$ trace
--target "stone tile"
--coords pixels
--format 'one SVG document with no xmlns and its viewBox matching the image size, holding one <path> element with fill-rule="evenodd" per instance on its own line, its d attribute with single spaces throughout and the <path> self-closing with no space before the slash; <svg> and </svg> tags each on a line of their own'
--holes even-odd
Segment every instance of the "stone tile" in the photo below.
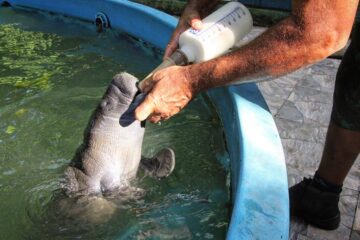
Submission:
<svg viewBox="0 0 360 240">
<path fill-rule="evenodd" d="M 341 61 L 340 60 L 330 59 L 326 59 L 324 60 L 311 66 L 312 73 L 317 74 L 327 75 L 336 74 L 336 73 Z"/>
<path fill-rule="evenodd" d="M 298 86 L 300 86 L 310 88 L 321 91 L 329 92 L 333 92 L 333 91 L 335 84 L 336 75 L 327 75 L 312 73 L 311 75 L 307 75 L 301 80 L 303 81 L 299 81 Z"/>
<path fill-rule="evenodd" d="M 302 80 L 298 82 L 297 86 L 308 88 L 321 91 L 321 86 L 319 82 L 315 81 L 313 75 L 311 74 L 312 75 L 308 75 L 304 76 Z"/>
<path fill-rule="evenodd" d="M 360 167 L 360 154 L 359 154 L 354 164 L 354 166 L 356 166 Z"/>
<path fill-rule="evenodd" d="M 352 221 L 355 215 L 355 211 L 357 207 L 357 204 L 359 192 L 354 190 L 350 189 L 344 187 L 342 192 L 340 198 L 339 208 L 342 215 L 346 215 L 351 217 L 351 221 L 347 223 L 345 222 L 342 223 L 348 227 L 348 228 L 352 228 L 353 224 L 353 221 Z"/>
<path fill-rule="evenodd" d="M 292 73 L 287 75 L 279 77 L 272 81 L 272 82 L 276 82 L 276 83 L 285 85 L 293 87 L 298 84 L 299 80 L 299 78 L 297 74 Z"/>
<path fill-rule="evenodd" d="M 360 170 L 359 166 L 358 166 L 354 164 L 351 169 L 345 180 L 343 185 L 348 188 L 351 189 L 359 191 L 360 175 Z"/>
<path fill-rule="evenodd" d="M 302 79 L 305 79 L 312 74 L 313 70 L 312 71 L 312 66 L 308 66 L 303 68 L 302 68 L 294 72 L 293 72 L 290 74 L 289 75 L 293 78 L 297 79 L 298 81 Z"/>
<path fill-rule="evenodd" d="M 296 86 L 293 91 L 290 95 L 288 99 L 290 101 L 295 102 L 299 101 L 304 102 L 312 102 L 328 104 L 332 104 L 333 94 L 333 92 L 327 92 L 311 88 L 299 86 Z"/>
<path fill-rule="evenodd" d="M 344 214 L 341 214 L 341 221 L 340 225 L 341 225 L 349 229 L 350 231 L 351 232 L 354 219 L 354 217 L 352 216 L 348 216 Z"/>
<path fill-rule="evenodd" d="M 320 143 L 324 144 L 326 136 L 327 131 L 327 127 L 325 127 L 313 121 L 309 120 L 302 123 L 295 121 L 279 118 L 274 118 L 275 122 L 278 129 L 279 134 L 282 139 L 289 139 L 300 140 L 309 142 L 313 142 Z"/>
<path fill-rule="evenodd" d="M 315 170 L 316 170 L 321 158 L 323 149 L 323 144 L 290 139 L 282 139 L 282 143 L 284 148 L 286 163 L 290 166 L 298 169 L 307 175 L 313 175 Z"/>
<path fill-rule="evenodd" d="M 290 231 L 289 236 L 289 240 L 297 240 L 299 233 L 292 231 Z M 292 223 L 291 224 L 292 226 Z"/>
<path fill-rule="evenodd" d="M 301 123 L 305 122 L 304 121 L 304 118 L 302 113 L 294 103 L 290 101 L 285 101 L 283 105 L 280 109 L 276 115 L 276 117 L 289 120 L 295 121 Z"/>
<path fill-rule="evenodd" d="M 349 223 L 352 219 L 351 217 L 344 215 L 346 216 L 342 216 L 342 219 L 340 225 L 338 229 L 332 231 L 328 231 L 317 228 L 309 225 L 308 228 L 307 233 L 307 237 L 308 237 L 315 240 L 346 240 L 350 239 L 351 229 L 342 223 L 344 222 Z"/>
<path fill-rule="evenodd" d="M 267 96 L 263 95 L 265 99 L 267 105 L 272 115 L 275 116 L 281 107 L 284 103 L 285 100 L 281 98 L 274 97 L 270 98 L 267 98 Z"/>
<path fill-rule="evenodd" d="M 355 215 L 355 217 L 353 225 L 353 230 L 358 231 L 360 232 L 360 200 L 357 204 Z"/>
<path fill-rule="evenodd" d="M 266 102 L 273 116 L 275 116 L 278 112 L 282 105 L 284 104 L 285 100 L 280 98 L 278 98 L 272 97 L 274 98 L 266 99 Z"/>
<path fill-rule="evenodd" d="M 287 170 L 288 182 L 288 186 L 290 187 L 301 181 L 305 177 L 310 177 L 310 175 L 308 175 L 299 169 L 293 167 L 288 164 L 287 165 Z"/>
<path fill-rule="evenodd" d="M 308 102 L 298 101 L 294 103 L 293 102 L 294 107 L 298 110 L 305 119 L 309 119 L 316 122 L 320 123 L 322 126 L 327 127 L 329 123 L 331 113 L 332 105 L 332 104 L 321 103 L 313 102 Z M 279 113 L 282 110 L 280 109 Z"/>
<path fill-rule="evenodd" d="M 318 83 L 320 85 L 320 89 L 319 90 L 327 92 L 329 92 L 333 93 L 335 87 L 336 73 L 335 73 L 331 75 L 312 74 L 314 81 Z"/>
<path fill-rule="evenodd" d="M 310 238 L 308 238 L 308 237 L 301 234 L 300 233 L 297 237 L 297 240 L 310 240 Z"/>
<path fill-rule="evenodd" d="M 302 234 L 295 232 L 291 231 L 289 236 L 289 240 L 293 240 L 304 239 L 299 236 L 304 236 L 305 238 L 306 239 L 307 239 L 306 236 L 305 236 Z"/>
<path fill-rule="evenodd" d="M 278 111 L 284 103 L 286 98 L 290 93 L 290 91 L 288 92 L 286 96 L 272 95 L 273 90 L 270 90 L 274 88 L 273 86 L 269 87 L 268 85 L 264 83 L 265 84 L 258 84 L 258 86 L 269 108 L 272 114 L 272 115 L 276 115 Z"/>
<path fill-rule="evenodd" d="M 360 232 L 356 231 L 352 231 L 351 235 L 350 240 L 360 240 Z"/>
<path fill-rule="evenodd" d="M 291 221 L 290 234 L 289 238 L 291 239 L 295 239 L 296 240 L 299 234 L 305 235 L 306 237 L 307 231 L 307 226 L 308 226 L 303 220 L 298 218 L 292 217 L 290 223 Z"/>
<path fill-rule="evenodd" d="M 270 97 L 278 97 L 283 99 L 287 99 L 294 88 L 294 86 L 293 85 L 281 83 L 277 82 L 277 80 L 272 80 L 274 81 L 265 81 L 258 84 L 259 87 L 263 95 Z"/>
</svg>

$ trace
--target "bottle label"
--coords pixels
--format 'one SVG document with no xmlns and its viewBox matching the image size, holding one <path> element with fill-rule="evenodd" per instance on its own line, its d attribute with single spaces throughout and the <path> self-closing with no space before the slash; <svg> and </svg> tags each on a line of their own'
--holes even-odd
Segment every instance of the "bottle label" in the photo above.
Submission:
<svg viewBox="0 0 360 240">
<path fill-rule="evenodd" d="M 191 28 L 190 27 L 189 32 L 195 35 L 199 33 L 201 31 L 196 29 Z"/>
<path fill-rule="evenodd" d="M 204 42 L 211 39 L 217 35 L 224 30 L 230 27 L 242 18 L 247 15 L 245 11 L 239 6 L 235 8 L 228 14 L 210 26 L 203 30 L 198 30 L 191 28 L 187 31 L 192 34 L 199 38 L 200 40 Z"/>
</svg>

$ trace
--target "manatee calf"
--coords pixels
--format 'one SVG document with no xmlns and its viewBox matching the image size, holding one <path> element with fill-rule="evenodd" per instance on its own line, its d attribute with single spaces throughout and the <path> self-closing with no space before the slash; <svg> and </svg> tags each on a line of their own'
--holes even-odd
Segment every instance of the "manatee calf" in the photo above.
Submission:
<svg viewBox="0 0 360 240">
<path fill-rule="evenodd" d="M 134 111 L 137 105 L 142 101 L 144 96 L 138 90 L 137 85 L 137 79 L 131 75 L 126 73 L 122 73 L 115 76 L 103 97 L 99 105 L 91 117 L 87 127 L 85 131 L 83 143 L 78 149 L 70 164 L 65 170 L 66 180 L 65 189 L 68 194 L 76 193 L 82 195 L 105 193 L 116 191 L 129 187 L 129 182 L 135 178 L 139 165 L 153 176 L 159 178 L 167 177 L 174 170 L 175 160 L 174 152 L 168 148 L 160 150 L 153 158 L 141 158 L 141 149 L 145 129 L 144 124 L 134 119 Z"/>
</svg>

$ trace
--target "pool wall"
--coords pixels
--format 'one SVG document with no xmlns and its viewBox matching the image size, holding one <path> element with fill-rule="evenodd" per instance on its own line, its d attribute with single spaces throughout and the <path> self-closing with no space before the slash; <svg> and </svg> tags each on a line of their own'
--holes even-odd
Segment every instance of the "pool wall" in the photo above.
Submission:
<svg viewBox="0 0 360 240">
<path fill-rule="evenodd" d="M 260 92 L 255 84 L 251 83 L 234 86 L 229 86 L 210 90 L 208 93 L 217 109 L 223 123 L 231 164 L 231 184 L 233 209 L 226 239 L 288 239 L 289 229 L 289 208 L 287 178 L 284 156 L 280 138 L 271 114 Z M 0 3 L 8 2 L 14 7 L 41 10 L 78 18 L 88 21 L 94 21 L 97 13 L 101 12 L 107 16 L 112 27 L 128 33 L 133 36 L 151 43 L 157 47 L 164 49 L 177 23 L 177 19 L 160 11 L 133 2 L 122 0 L 59 0 L 55 1 L 43 0 L 10 0 L 6 1 L 0 0 Z"/>
</svg>

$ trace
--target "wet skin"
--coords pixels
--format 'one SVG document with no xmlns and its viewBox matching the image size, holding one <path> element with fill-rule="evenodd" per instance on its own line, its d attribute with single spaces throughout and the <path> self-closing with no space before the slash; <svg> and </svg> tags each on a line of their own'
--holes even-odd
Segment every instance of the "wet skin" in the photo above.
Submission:
<svg viewBox="0 0 360 240">
<path fill-rule="evenodd" d="M 138 93 L 138 89 L 136 85 L 137 79 L 131 75 L 126 73 L 122 73 L 115 76 L 103 97 L 99 105 L 91 117 L 87 127 L 85 131 L 83 143 L 78 149 L 69 166 L 65 169 L 66 180 L 65 189 L 68 194 L 86 195 L 93 194 L 104 194 L 108 192 L 112 192 L 129 186 L 129 182 L 136 177 L 137 170 L 141 159 L 141 149 L 145 129 L 142 125 L 140 121 L 135 120 L 131 112 L 133 108 L 131 104 L 136 105 L 136 101 L 140 96 L 133 100 Z"/>
</svg>

